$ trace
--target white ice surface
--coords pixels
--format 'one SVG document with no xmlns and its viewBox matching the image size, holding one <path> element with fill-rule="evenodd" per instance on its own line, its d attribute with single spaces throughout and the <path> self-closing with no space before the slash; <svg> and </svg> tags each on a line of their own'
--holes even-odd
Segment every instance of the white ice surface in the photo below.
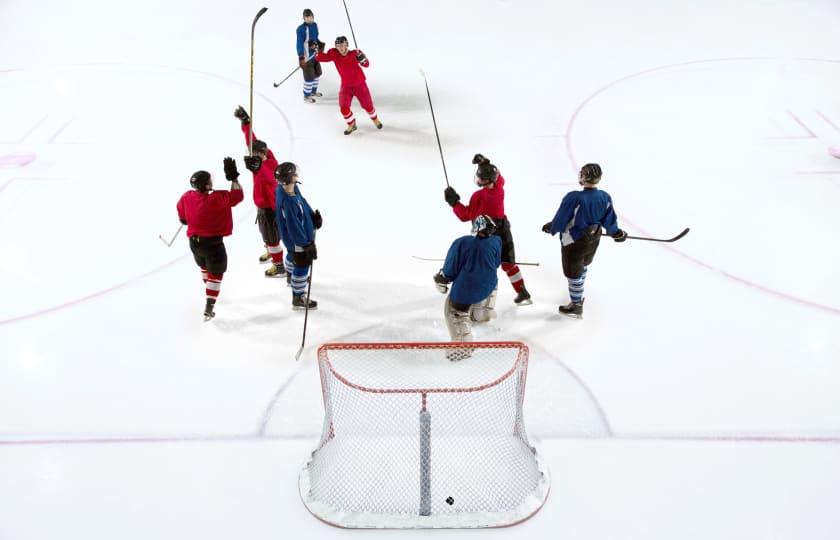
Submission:
<svg viewBox="0 0 840 540">
<path fill-rule="evenodd" d="M 532 350 L 525 414 L 530 436 L 541 439 L 554 484 L 545 509 L 519 528 L 471 534 L 657 539 L 702 538 L 836 539 L 840 534 L 836 505 L 840 492 L 840 262 L 835 233 L 840 190 L 840 163 L 826 149 L 840 142 L 840 6 L 833 0 L 670 3 L 664 0 L 518 3 L 512 2 L 348 2 L 359 44 L 371 59 L 368 81 L 385 129 L 377 132 L 354 104 L 361 129 L 343 137 L 334 67 L 325 64 L 321 104 L 304 105 L 297 76 L 276 90 L 270 85 L 295 67 L 293 33 L 303 6 L 314 9 L 325 42 L 349 31 L 341 3 L 271 4 L 257 31 L 254 129 L 280 157 L 300 163 L 304 194 L 324 215 L 312 291 L 322 308 L 310 316 L 306 351 L 295 364 L 303 317 L 291 311 L 284 282 L 263 279 L 248 174 L 245 202 L 234 211 L 235 233 L 227 242 L 230 260 L 214 322 L 202 323 L 203 288 L 183 237 L 168 249 L 156 238 L 178 228 L 174 206 L 194 169 L 209 169 L 221 185 L 221 158 L 245 153 L 233 108 L 248 101 L 249 25 L 261 2 L 3 2 L 0 10 L 0 539 L 346 536 L 310 517 L 297 497 L 297 472 L 321 430 L 320 391 L 313 351 L 329 340 L 444 340 L 441 299 L 429 279 L 439 266 L 410 256 L 441 257 L 453 238 L 466 232 L 443 201 L 443 177 L 419 67 L 428 74 L 451 183 L 465 199 L 472 191 L 473 153 L 489 155 L 508 179 L 506 204 L 520 260 L 542 263 L 522 270 L 535 305 L 518 309 L 501 273 L 497 320 L 475 331 L 478 339 L 524 340 Z M 588 275 L 585 320 L 561 319 L 555 307 L 567 301 L 558 242 L 538 232 L 574 184 L 576 168 L 588 161 L 601 162 L 623 226 L 632 234 L 669 236 L 690 225 L 691 233 L 674 245 L 604 242 Z"/>
</svg>

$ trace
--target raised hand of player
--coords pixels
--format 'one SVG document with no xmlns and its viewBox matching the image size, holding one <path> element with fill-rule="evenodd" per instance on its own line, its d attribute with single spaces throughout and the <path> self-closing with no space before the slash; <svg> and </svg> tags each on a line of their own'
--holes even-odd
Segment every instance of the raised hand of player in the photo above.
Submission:
<svg viewBox="0 0 840 540">
<path fill-rule="evenodd" d="M 243 160 L 247 169 L 252 172 L 258 172 L 262 164 L 262 159 L 258 156 L 254 155 L 252 156 L 244 156 Z"/>
<path fill-rule="evenodd" d="M 478 152 L 474 157 L 472 161 L 473 164 L 479 165 L 483 163 L 490 163 L 490 160 Z"/>
<path fill-rule="evenodd" d="M 239 174 L 236 163 L 234 159 L 230 157 L 225 157 L 223 161 L 224 172 L 226 179 L 232 182 L 238 181 Z"/>
<path fill-rule="evenodd" d="M 364 63 L 367 59 L 365 55 L 361 50 L 357 51 L 356 58 L 359 63 Z"/>
<path fill-rule="evenodd" d="M 444 196 L 446 201 L 450 206 L 455 206 L 460 200 L 460 196 L 451 186 L 446 188 L 444 192 Z"/>
<path fill-rule="evenodd" d="M 246 110 L 241 106 L 240 106 L 235 110 L 234 115 L 235 117 L 240 120 L 243 125 L 250 123 L 250 118 Z"/>
</svg>

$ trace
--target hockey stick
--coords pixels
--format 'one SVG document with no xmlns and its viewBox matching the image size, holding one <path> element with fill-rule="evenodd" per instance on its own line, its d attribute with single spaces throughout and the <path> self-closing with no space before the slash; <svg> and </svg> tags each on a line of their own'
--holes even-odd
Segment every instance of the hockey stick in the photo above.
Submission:
<svg viewBox="0 0 840 540">
<path fill-rule="evenodd" d="M 426 89 L 432 117 L 433 121 L 437 143 L 439 150 L 444 172 L 447 187 L 450 187 L 450 184 L 448 180 L 448 176 L 445 165 L 445 162 L 442 150 L 442 146 L 440 140 L 433 107 L 428 84 L 425 74 L 422 69 L 420 72 L 423 77 Z"/>
<path fill-rule="evenodd" d="M 412 257 L 418 260 L 427 261 L 434 261 L 441 262 L 445 260 L 440 258 L 426 258 L 412 255 Z M 536 262 L 537 263 L 529 262 L 517 262 L 513 264 L 525 266 L 540 266 L 540 263 Z"/>
<path fill-rule="evenodd" d="M 344 5 L 347 18 L 351 31 L 351 35 L 353 39 L 354 44 L 354 48 L 358 50 L 358 48 L 350 17 L 346 2 L 346 0 L 343 0 Z"/>
<path fill-rule="evenodd" d="M 278 83 L 273 83 L 274 88 L 276 88 L 280 86 L 281 85 L 299 70 L 302 68 L 298 65 L 293 71 L 282 80 Z M 317 55 L 313 53 L 313 55 L 306 59 L 307 63 L 309 61 Z"/>
<path fill-rule="evenodd" d="M 644 237 L 626 235 L 626 239 L 632 239 L 649 241 L 662 242 L 674 242 L 680 239 L 686 235 L 690 230 L 690 228 L 685 228 L 684 230 L 674 237 L 669 239 L 663 239 Z M 603 232 L 602 231 L 602 236 L 611 236 Z"/>
<path fill-rule="evenodd" d="M 163 236 L 164 235 L 159 235 L 160 240 L 169 247 L 171 247 L 175 240 L 177 236 L 183 228 L 184 224 L 181 224 L 177 230 L 173 235 L 171 240 L 167 241 Z"/>
<path fill-rule="evenodd" d="M 297 352 L 295 356 L 295 360 L 298 361 L 303 351 L 305 344 L 307 326 L 310 298 L 311 288 L 314 271 L 314 260 L 310 265 L 309 280 L 307 288 L 306 301 L 305 312 L 305 316 L 302 337 L 302 341 L 300 347 Z"/>
<path fill-rule="evenodd" d="M 249 132 L 249 156 L 253 155 L 252 149 L 253 141 L 253 92 L 254 70 L 254 41 L 255 27 L 260 17 L 267 11 L 268 7 L 263 7 L 256 15 L 252 23 L 250 45 L 250 73 L 249 82 L 250 86 L 249 107 L 249 116 L 251 120 L 251 128 Z"/>
</svg>

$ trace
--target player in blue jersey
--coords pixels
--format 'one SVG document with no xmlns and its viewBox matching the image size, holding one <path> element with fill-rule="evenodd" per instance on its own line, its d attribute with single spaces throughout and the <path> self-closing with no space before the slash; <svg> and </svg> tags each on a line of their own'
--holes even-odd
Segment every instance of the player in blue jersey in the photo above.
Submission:
<svg viewBox="0 0 840 540">
<path fill-rule="evenodd" d="M 317 257 L 317 249 L 315 243 L 315 231 L 323 225 L 320 211 L 313 211 L 297 186 L 298 178 L 296 164 L 289 162 L 284 162 L 279 165 L 275 171 L 276 178 L 280 184 L 276 192 L 276 219 L 282 240 L 285 245 L 287 254 L 284 263 L 292 290 L 292 307 L 296 310 L 306 309 L 307 303 L 310 310 L 317 309 L 317 302 L 308 298 L 306 292 L 308 277 L 311 264 Z"/>
<path fill-rule="evenodd" d="M 443 267 L 433 278 L 439 291 L 444 294 L 449 292 L 444 305 L 445 322 L 452 341 L 472 341 L 471 322 L 481 323 L 489 321 L 496 316 L 494 308 L 498 281 L 497 272 L 501 262 L 502 243 L 499 236 L 494 235 L 496 224 L 489 216 L 479 215 L 473 221 L 473 236 L 464 236 L 455 240 L 449 248 Z M 447 352 L 447 356 L 452 362 L 469 356 L 469 350 L 452 349 Z"/>
<path fill-rule="evenodd" d="M 588 267 L 592 262 L 600 240 L 602 226 L 617 243 L 626 240 L 627 234 L 617 226 L 617 219 L 610 195 L 597 187 L 602 175 L 601 167 L 597 164 L 591 163 L 583 166 L 579 174 L 579 183 L 583 186 L 582 190 L 569 192 L 564 197 L 552 221 L 545 224 L 541 230 L 552 235 L 561 233 L 563 271 L 567 279 L 571 302 L 567 305 L 559 307 L 560 313 L 578 318 L 582 317 L 584 297 L 584 282 Z"/>
<path fill-rule="evenodd" d="M 300 66 L 302 70 L 304 79 L 303 92 L 305 102 L 315 103 L 315 98 L 323 96 L 318 90 L 319 79 L 322 74 L 321 64 L 314 58 L 318 51 L 325 49 L 325 44 L 318 39 L 318 27 L 314 20 L 314 15 L 311 9 L 304 9 L 303 14 L 304 23 L 296 28 L 296 47 Z"/>
</svg>

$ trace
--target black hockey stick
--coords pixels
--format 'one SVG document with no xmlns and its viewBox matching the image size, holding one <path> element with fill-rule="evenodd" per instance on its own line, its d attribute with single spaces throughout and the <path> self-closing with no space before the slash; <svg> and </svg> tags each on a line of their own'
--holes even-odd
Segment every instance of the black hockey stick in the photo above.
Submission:
<svg viewBox="0 0 840 540">
<path fill-rule="evenodd" d="M 249 156 L 253 155 L 252 149 L 253 141 L 253 92 L 254 70 L 254 41 L 255 27 L 260 17 L 267 11 L 268 7 L 263 7 L 256 15 L 252 23 L 250 45 L 250 72 L 249 81 L 250 85 L 249 108 L 249 116 L 251 120 L 251 126 L 249 138 Z"/>
<path fill-rule="evenodd" d="M 297 352 L 295 356 L 295 360 L 298 361 L 303 351 L 305 344 L 307 326 L 310 298 L 311 288 L 314 270 L 314 262 L 310 263 L 309 279 L 306 296 L 305 316 L 302 337 L 302 341 L 300 347 Z"/>
<path fill-rule="evenodd" d="M 358 48 L 350 17 L 346 2 L 346 0 L 343 0 L 344 5 L 347 18 L 351 31 L 351 35 L 353 39 L 355 49 L 359 49 Z"/>
<path fill-rule="evenodd" d="M 450 187 L 450 184 L 448 180 L 448 176 L 445 165 L 445 162 L 442 150 L 442 146 L 440 140 L 433 107 L 428 84 L 425 74 L 422 69 L 420 72 L 423 77 L 431 112 L 437 143 L 439 150 L 444 172 L 447 187 Z"/>
<path fill-rule="evenodd" d="M 280 86 L 300 69 L 302 68 L 298 65 L 293 71 L 282 80 L 278 83 L 273 83 L 274 88 L 276 88 Z M 313 55 L 306 59 L 307 62 L 316 56 L 315 55 L 314 53 Z"/>
<path fill-rule="evenodd" d="M 426 258 L 412 255 L 412 257 L 418 260 L 427 261 L 432 261 L 441 262 L 445 260 L 440 258 Z M 525 266 L 540 266 L 540 263 L 536 262 L 537 263 L 529 262 L 517 262 L 513 264 Z"/>
<path fill-rule="evenodd" d="M 680 239 L 686 235 L 690 230 L 690 228 L 685 228 L 684 230 L 674 237 L 669 239 L 663 239 L 646 237 L 632 236 L 626 236 L 627 239 L 643 240 L 647 241 L 664 242 L 670 243 L 674 242 Z M 603 232 L 602 231 L 602 236 L 611 236 Z"/>
<path fill-rule="evenodd" d="M 169 247 L 171 247 L 175 240 L 177 236 L 181 231 L 182 230 L 184 225 L 182 223 L 177 230 L 173 235 L 171 239 L 172 240 L 167 241 L 163 236 L 164 235 L 159 235 L 160 240 Z"/>
</svg>

